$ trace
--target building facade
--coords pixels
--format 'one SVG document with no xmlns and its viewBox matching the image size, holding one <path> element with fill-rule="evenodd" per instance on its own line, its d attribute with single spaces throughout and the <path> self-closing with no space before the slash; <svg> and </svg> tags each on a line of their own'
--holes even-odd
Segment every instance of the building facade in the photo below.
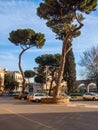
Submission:
<svg viewBox="0 0 98 130">
<path fill-rule="evenodd" d="M 11 78 L 19 83 L 19 86 L 22 86 L 22 83 L 23 81 L 21 73 L 17 71 L 8 71 L 8 73 L 11 77 Z"/>
<path fill-rule="evenodd" d="M 4 77 L 5 71 L 0 69 L 0 91 L 3 91 L 4 89 Z"/>
<path fill-rule="evenodd" d="M 2 69 L 4 70 L 0 69 L 0 91 L 2 91 L 3 93 L 4 89 L 4 79 L 6 72 L 7 74 L 7 69 Z"/>
<path fill-rule="evenodd" d="M 89 91 L 94 92 L 98 92 L 98 87 L 96 81 L 97 80 L 89 79 L 87 80 L 80 80 L 76 81 L 75 88 L 81 88 L 86 89 L 89 93 Z"/>
<path fill-rule="evenodd" d="M 22 89 L 22 83 L 23 81 L 21 73 L 17 71 L 8 71 L 7 74 L 10 75 L 11 78 L 17 82 L 18 82 L 19 86 L 15 88 L 15 91 L 21 91 Z"/>
</svg>

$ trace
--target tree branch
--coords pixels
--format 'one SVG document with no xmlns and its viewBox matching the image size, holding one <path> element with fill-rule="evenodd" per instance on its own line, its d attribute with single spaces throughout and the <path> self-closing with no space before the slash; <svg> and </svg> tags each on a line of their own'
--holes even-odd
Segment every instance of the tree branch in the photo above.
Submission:
<svg viewBox="0 0 98 130">
<path fill-rule="evenodd" d="M 76 15 L 75 13 L 75 17 L 79 25 L 78 27 L 74 29 L 72 33 L 73 33 L 79 30 L 83 27 L 84 24 L 80 22 L 77 16 Z"/>
</svg>

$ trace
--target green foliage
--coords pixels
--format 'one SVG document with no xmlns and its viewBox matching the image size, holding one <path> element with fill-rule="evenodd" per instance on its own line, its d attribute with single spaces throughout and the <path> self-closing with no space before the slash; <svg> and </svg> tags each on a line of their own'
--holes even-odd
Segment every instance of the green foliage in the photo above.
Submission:
<svg viewBox="0 0 98 130">
<path fill-rule="evenodd" d="M 46 83 L 45 73 L 44 75 L 42 71 L 41 75 L 39 74 L 37 74 L 37 75 L 34 80 L 36 81 L 34 82 L 41 83 Z M 42 76 L 42 74 L 43 74 L 43 75 Z"/>
<path fill-rule="evenodd" d="M 49 54 L 45 54 L 40 56 L 39 56 L 35 59 L 36 63 L 40 65 L 41 66 L 46 66 L 44 65 L 53 66 L 59 66 L 60 62 L 60 59 L 61 55 L 59 54 L 53 54 L 55 55 Z"/>
<path fill-rule="evenodd" d="M 44 34 L 38 33 L 36 33 L 33 37 L 32 35 L 31 42 L 32 43 L 33 43 L 37 46 L 35 47 L 41 48 L 44 44 L 45 43 Z"/>
<path fill-rule="evenodd" d="M 77 88 L 72 90 L 71 90 L 69 95 L 72 96 L 81 96 L 86 92 L 88 91 L 85 89 Z"/>
<path fill-rule="evenodd" d="M 44 34 L 38 33 L 37 34 L 34 30 L 30 29 L 17 29 L 16 31 L 12 31 L 10 34 L 9 40 L 14 44 L 21 47 L 22 50 L 19 55 L 19 61 L 18 66 L 19 64 L 19 69 L 21 73 L 23 79 L 23 83 L 22 87 L 23 85 L 23 91 L 22 89 L 23 93 L 25 89 L 25 76 L 21 66 L 21 62 L 22 54 L 26 51 L 32 47 L 34 47 L 34 46 L 38 48 L 40 48 L 44 45 L 45 41 Z"/>
<path fill-rule="evenodd" d="M 71 48 L 66 49 L 67 43 L 68 45 L 71 41 L 72 43 L 73 38 L 79 36 L 80 34 L 80 29 L 81 29 L 83 25 L 82 21 L 84 20 L 83 13 L 89 14 L 90 12 L 95 10 L 97 5 L 98 0 L 43 0 L 43 2 L 41 2 L 39 7 L 37 9 L 37 14 L 39 17 L 44 19 L 48 21 L 46 21 L 47 26 L 51 28 L 53 32 L 55 32 L 57 37 L 55 38 L 63 40 L 62 53 L 60 68 L 58 77 L 58 81 L 54 96 L 55 98 L 58 94 L 59 96 L 59 87 L 61 83 L 64 71 L 64 66 L 66 62 L 66 55 L 70 49 Z"/>
<path fill-rule="evenodd" d="M 43 66 L 39 66 L 37 69 L 37 73 L 35 77 L 35 82 L 42 83 L 46 83 L 46 79 L 45 66 L 41 67 Z"/>
<path fill-rule="evenodd" d="M 34 30 L 30 29 L 17 29 L 16 31 L 12 31 L 10 34 L 9 40 L 13 43 L 18 46 L 19 44 L 20 46 L 23 50 L 23 47 L 27 48 L 31 48 L 31 47 L 35 46 L 39 48 L 40 48 L 44 45 L 45 39 L 44 38 L 44 34 L 38 33 L 37 34 Z"/>
<path fill-rule="evenodd" d="M 14 87 L 18 87 L 19 83 L 13 79 L 11 77 L 9 74 L 5 74 L 4 81 L 5 90 L 9 90 L 10 92 L 16 88 Z"/>
<path fill-rule="evenodd" d="M 80 35 L 80 31 L 78 29 L 77 31 L 75 30 L 78 26 L 78 22 L 77 24 L 73 21 L 77 19 L 80 23 L 84 18 L 82 14 L 82 12 L 88 14 L 92 11 L 94 11 L 96 9 L 97 3 L 98 0 L 68 0 L 64 1 L 66 0 L 42 0 L 45 2 L 40 3 L 40 5 L 37 9 L 37 13 L 40 18 L 45 18 L 43 19 L 47 20 L 47 26 L 51 28 L 53 32 L 55 32 L 57 34 L 57 38 L 61 39 L 65 39 L 64 38 L 68 32 L 73 31 L 72 36 L 73 37 L 79 36 Z"/>
<path fill-rule="evenodd" d="M 25 77 L 27 78 L 31 78 L 35 76 L 35 72 L 31 70 L 26 70 L 24 73 Z"/>
<path fill-rule="evenodd" d="M 36 82 L 45 83 L 46 81 L 46 66 L 48 66 L 48 69 L 50 70 L 48 70 L 50 75 L 52 75 L 52 72 L 54 72 L 54 68 L 56 72 L 56 68 L 57 70 L 60 64 L 60 59 L 61 55 L 59 54 L 53 54 L 55 55 L 49 54 L 43 54 L 45 55 L 38 56 L 35 60 L 36 62 L 39 66 L 37 70 L 38 72 L 37 77 L 36 75 L 35 80 Z"/>
<path fill-rule="evenodd" d="M 66 56 L 66 63 L 64 69 L 64 73 L 63 77 L 64 75 L 64 80 L 67 81 L 68 93 L 72 90 L 73 90 L 75 84 L 76 78 L 76 66 L 74 56 L 72 49 L 71 49 L 67 55 Z M 67 45 L 68 49 L 71 45 L 71 43 L 70 43 Z"/>
</svg>

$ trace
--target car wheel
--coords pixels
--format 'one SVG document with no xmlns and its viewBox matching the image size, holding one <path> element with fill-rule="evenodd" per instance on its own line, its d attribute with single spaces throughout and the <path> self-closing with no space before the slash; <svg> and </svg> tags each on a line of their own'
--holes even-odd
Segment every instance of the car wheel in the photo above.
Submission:
<svg viewBox="0 0 98 130">
<path fill-rule="evenodd" d="M 22 96 L 21 100 L 25 100 L 24 96 L 23 98 Z"/>
<path fill-rule="evenodd" d="M 39 99 L 34 100 L 38 103 L 39 101 Z"/>
<path fill-rule="evenodd" d="M 87 98 L 83 97 L 84 100 L 87 100 L 85 99 Z"/>
<path fill-rule="evenodd" d="M 30 101 L 30 98 L 28 98 L 28 101 Z"/>
<path fill-rule="evenodd" d="M 94 96 L 93 98 L 94 102 L 96 100 Z"/>
</svg>

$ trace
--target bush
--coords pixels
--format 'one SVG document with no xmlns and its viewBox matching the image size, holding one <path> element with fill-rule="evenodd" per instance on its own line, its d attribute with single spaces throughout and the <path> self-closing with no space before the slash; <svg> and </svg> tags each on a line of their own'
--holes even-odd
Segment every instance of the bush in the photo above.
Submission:
<svg viewBox="0 0 98 130">
<path fill-rule="evenodd" d="M 68 95 L 73 96 L 82 96 L 84 94 L 82 93 L 71 93 Z"/>
</svg>

